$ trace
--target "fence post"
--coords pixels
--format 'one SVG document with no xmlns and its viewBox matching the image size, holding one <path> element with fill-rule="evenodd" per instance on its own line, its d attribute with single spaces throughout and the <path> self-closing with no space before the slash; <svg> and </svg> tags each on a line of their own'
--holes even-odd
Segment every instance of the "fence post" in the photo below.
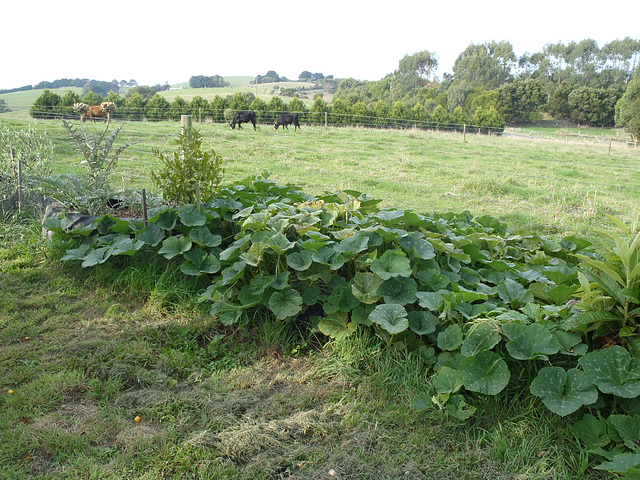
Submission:
<svg viewBox="0 0 640 480">
<path fill-rule="evenodd" d="M 22 164 L 20 158 L 17 163 L 18 169 L 18 185 L 17 189 L 18 205 L 18 211 L 21 212 L 22 198 Z M 11 152 L 12 162 L 15 162 L 16 158 L 15 154 L 15 150 L 11 147 Z"/>
<path fill-rule="evenodd" d="M 200 183 L 196 183 L 196 203 L 198 211 L 202 210 L 201 209 L 201 200 L 200 187 Z"/>
<path fill-rule="evenodd" d="M 329 130 L 328 129 L 328 112 L 325 112 L 325 131 Z"/>
<path fill-rule="evenodd" d="M 143 188 L 141 189 L 142 201 L 143 219 L 145 228 L 148 225 L 147 208 L 146 194 L 146 190 L 147 189 Z"/>
<path fill-rule="evenodd" d="M 463 143 L 466 143 L 466 124 L 463 124 Z"/>
<path fill-rule="evenodd" d="M 198 115 L 199 119 L 198 122 L 201 123 L 202 123 L 201 114 L 201 107 L 199 107 L 198 110 Z"/>
<path fill-rule="evenodd" d="M 188 136 L 192 135 L 191 134 L 191 129 L 193 121 L 193 119 L 191 115 L 181 115 L 181 124 L 182 134 L 186 131 Z"/>
</svg>

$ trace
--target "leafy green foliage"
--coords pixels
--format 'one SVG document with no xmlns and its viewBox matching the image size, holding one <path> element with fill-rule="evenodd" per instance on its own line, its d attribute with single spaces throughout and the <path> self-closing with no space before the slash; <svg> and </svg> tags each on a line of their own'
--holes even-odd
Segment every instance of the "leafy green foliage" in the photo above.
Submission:
<svg viewBox="0 0 640 480">
<path fill-rule="evenodd" d="M 597 338 L 609 337 L 611 342 L 623 344 L 636 355 L 640 353 L 640 324 L 637 320 L 640 309 L 640 216 L 636 214 L 630 226 L 613 217 L 609 217 L 621 231 L 621 235 L 604 232 L 600 232 L 610 240 L 609 257 L 602 259 L 582 254 L 576 254 L 581 261 L 582 274 L 579 278 L 581 287 L 578 293 L 580 300 L 579 306 L 582 310 L 568 318 L 564 326 L 565 330 L 578 329 L 593 332 L 593 336 Z"/>
<path fill-rule="evenodd" d="M 397 346 L 423 360 L 420 368 L 434 371 L 431 401 L 456 419 L 465 420 L 476 412 L 470 393 L 495 396 L 508 389 L 527 390 L 553 412 L 564 417 L 585 408 L 616 416 L 588 437 L 599 456 L 611 442 L 617 442 L 613 452 L 622 453 L 637 432 L 635 417 L 624 417 L 640 394 L 640 360 L 620 346 L 589 351 L 589 331 L 574 320 L 585 311 L 568 300 L 582 278 L 577 265 L 593 256 L 582 252 L 590 243 L 574 236 L 557 241 L 524 232 L 511 232 L 494 217 L 472 218 L 468 213 L 423 215 L 403 210 L 378 210 L 377 202 L 354 190 L 314 197 L 291 185 L 282 186 L 264 177 L 252 177 L 222 190 L 199 210 L 192 205 L 151 209 L 148 226 L 102 216 L 89 226 L 72 230 L 71 223 L 63 218 L 49 219 L 44 224 L 63 239 L 75 238 L 80 245 L 68 251 L 65 260 L 82 262 L 83 266 L 97 265 L 119 255 L 134 255 L 139 251 L 155 252 L 190 277 L 197 277 L 207 285 L 200 297 L 223 325 L 250 325 L 258 320 L 285 325 L 298 325 L 310 335 L 323 335 L 338 343 L 347 342 L 359 330 L 371 330 L 391 348 Z M 626 242 L 616 244 L 616 260 L 635 258 Z M 597 419 L 587 416 L 576 428 L 582 432 Z M 424 408 L 425 395 L 413 401 L 417 408 Z"/>
<path fill-rule="evenodd" d="M 164 199 L 174 204 L 192 204 L 196 202 L 197 189 L 199 184 L 201 199 L 209 202 L 215 195 L 223 175 L 223 160 L 221 156 L 217 155 L 214 150 L 208 151 L 202 151 L 203 136 L 196 130 L 184 129 L 177 140 L 178 150 L 170 154 L 161 151 L 157 148 L 152 149 L 154 155 L 164 164 L 161 169 L 152 171 L 151 176 L 152 182 L 162 192 Z"/>
</svg>

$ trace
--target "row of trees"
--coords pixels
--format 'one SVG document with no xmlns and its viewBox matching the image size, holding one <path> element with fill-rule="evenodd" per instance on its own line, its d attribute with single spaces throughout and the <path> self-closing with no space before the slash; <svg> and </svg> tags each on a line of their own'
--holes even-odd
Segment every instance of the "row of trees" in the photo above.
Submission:
<svg viewBox="0 0 640 480">
<path fill-rule="evenodd" d="M 209 88 L 226 87 L 230 85 L 228 81 L 227 83 L 222 76 L 217 75 L 211 76 L 206 76 L 201 75 L 197 76 L 192 76 L 189 81 L 190 88 Z"/>
<path fill-rule="evenodd" d="M 123 120 L 146 120 L 150 121 L 179 120 L 181 115 L 191 115 L 201 121 L 224 122 L 229 121 L 233 111 L 250 109 L 256 111 L 259 123 L 273 123 L 281 112 L 299 112 L 301 122 L 311 124 L 324 124 L 326 118 L 331 125 L 354 125 L 384 127 L 413 127 L 449 129 L 462 129 L 465 124 L 474 126 L 481 131 L 502 131 L 506 123 L 495 109 L 477 109 L 472 116 L 466 114 L 461 107 L 450 112 L 441 106 L 430 112 L 418 106 L 408 110 L 400 101 L 390 107 L 383 101 L 379 102 L 374 109 L 369 109 L 362 101 L 351 106 L 339 99 L 329 106 L 320 94 L 315 97 L 313 105 L 309 108 L 296 96 L 287 103 L 280 96 L 274 96 L 268 103 L 251 93 L 238 93 L 224 97 L 217 94 L 211 102 L 200 96 L 193 97 L 190 102 L 178 96 L 170 102 L 156 93 L 145 98 L 140 92 L 129 92 L 124 98 L 113 92 L 103 98 L 92 92 L 80 96 L 69 90 L 63 97 L 47 89 L 31 106 L 30 114 L 36 118 L 49 118 L 60 115 L 74 117 L 73 104 L 82 102 L 93 106 L 105 102 L 112 102 L 118 107 L 112 118 Z M 468 131 L 475 131 L 471 126 Z"/>
<path fill-rule="evenodd" d="M 477 108 L 495 108 L 507 122 L 519 123 L 536 121 L 545 114 L 592 126 L 612 126 L 615 122 L 615 105 L 622 96 L 632 75 L 640 63 L 640 41 L 629 38 L 608 43 L 601 50 L 594 40 L 588 39 L 581 42 L 546 44 L 542 51 L 517 57 L 510 43 L 505 41 L 470 45 L 457 58 L 453 68 L 453 75 L 447 74 L 441 80 L 434 75 L 439 61 L 434 53 L 427 51 L 405 56 L 400 62 L 397 70 L 378 81 L 341 80 L 335 97 L 351 105 L 362 101 L 371 108 L 382 99 L 391 106 L 400 100 L 408 109 L 420 104 L 431 113 L 439 104 L 451 113 L 459 107 L 472 116 Z"/>
</svg>

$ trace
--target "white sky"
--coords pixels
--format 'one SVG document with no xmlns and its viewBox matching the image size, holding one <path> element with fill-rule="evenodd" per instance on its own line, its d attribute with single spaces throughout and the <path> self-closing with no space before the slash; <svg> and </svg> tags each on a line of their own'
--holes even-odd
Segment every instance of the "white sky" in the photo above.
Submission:
<svg viewBox="0 0 640 480">
<path fill-rule="evenodd" d="M 474 0 L 441 1 L 415 0 L 411 1 L 261 0 L 122 1 L 66 0 L 6 0 L 0 10 L 3 20 L 0 29 L 0 90 L 64 78 L 85 78 L 105 81 L 134 79 L 141 85 L 187 82 L 194 75 L 248 76 L 263 75 L 272 70 L 294 81 L 303 70 L 341 78 L 378 80 L 395 70 L 404 55 L 426 50 L 436 54 L 440 60 L 438 76 L 451 71 L 456 58 L 469 44 L 505 40 L 511 43 L 516 55 L 540 51 L 545 44 L 595 39 L 600 47 L 613 40 L 627 37 L 640 38 L 640 1 L 620 0 L 612 3 L 557 0 L 542 0 L 498 3 Z"/>
</svg>

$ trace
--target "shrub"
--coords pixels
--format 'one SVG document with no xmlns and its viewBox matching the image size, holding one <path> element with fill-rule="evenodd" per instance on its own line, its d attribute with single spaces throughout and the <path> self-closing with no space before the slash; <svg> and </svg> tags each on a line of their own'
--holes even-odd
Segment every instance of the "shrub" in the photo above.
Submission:
<svg viewBox="0 0 640 480">
<path fill-rule="evenodd" d="M 221 156 L 217 155 L 213 149 L 209 152 L 201 150 L 203 137 L 196 129 L 191 131 L 184 129 L 177 141 L 179 147 L 178 151 L 171 153 L 161 152 L 157 147 L 152 150 L 154 155 L 162 161 L 164 167 L 159 170 L 152 171 L 151 178 L 155 186 L 161 190 L 165 200 L 173 204 L 196 203 L 197 184 L 199 185 L 201 198 L 204 202 L 214 197 L 223 176 L 223 160 Z"/>
</svg>

